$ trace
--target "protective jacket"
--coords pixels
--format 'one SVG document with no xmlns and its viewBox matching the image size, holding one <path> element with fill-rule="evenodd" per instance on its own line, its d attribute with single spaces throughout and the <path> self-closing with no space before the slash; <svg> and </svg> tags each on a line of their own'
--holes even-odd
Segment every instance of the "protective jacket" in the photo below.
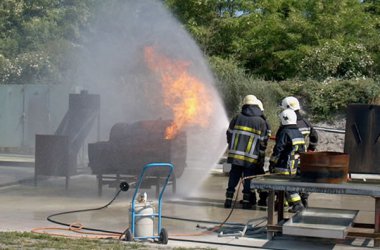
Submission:
<svg viewBox="0 0 380 250">
<path fill-rule="evenodd" d="M 261 148 L 260 146 L 260 151 L 259 153 L 260 157 L 258 160 L 258 164 L 259 168 L 257 172 L 255 173 L 260 174 L 265 174 L 264 168 L 265 160 L 265 152 L 267 148 L 269 138 L 271 137 L 271 129 L 270 125 L 267 120 L 266 116 L 263 113 L 262 117 L 264 120 L 266 124 L 266 132 L 263 137 L 264 138 Z"/>
<path fill-rule="evenodd" d="M 230 123 L 229 128 L 227 131 L 228 155 L 227 162 L 233 164 L 246 167 L 253 167 L 257 164 L 260 157 L 264 157 L 261 155 L 265 150 L 264 140 L 267 133 L 267 126 L 265 121 L 262 117 L 262 112 L 257 105 L 244 105 L 240 114 L 233 118 Z"/>
<path fill-rule="evenodd" d="M 309 121 L 302 116 L 298 110 L 296 111 L 297 117 L 297 125 L 300 131 L 304 137 L 307 145 L 307 141 L 308 143 L 307 150 L 314 151 L 315 151 L 316 148 L 318 143 L 318 135 L 317 131 L 313 128 Z"/>
<path fill-rule="evenodd" d="M 303 136 L 299 130 L 297 125 L 286 125 L 280 127 L 276 135 L 276 143 L 273 149 L 272 155 L 270 159 L 270 168 L 271 172 L 279 173 L 286 175 L 296 175 L 299 163 L 299 153 L 305 152 L 305 141 Z"/>
<path fill-rule="evenodd" d="M 263 113 L 262 117 L 265 121 L 266 125 L 266 134 L 264 136 L 264 147 L 263 149 L 265 154 L 265 151 L 267 147 L 268 141 L 271 136 L 271 129 L 270 125 L 267 120 L 266 116 Z"/>
</svg>

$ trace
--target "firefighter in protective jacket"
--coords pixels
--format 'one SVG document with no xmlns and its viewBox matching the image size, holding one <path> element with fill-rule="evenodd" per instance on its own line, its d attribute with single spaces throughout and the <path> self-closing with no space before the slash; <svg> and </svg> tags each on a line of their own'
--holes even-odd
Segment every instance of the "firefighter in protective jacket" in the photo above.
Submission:
<svg viewBox="0 0 380 250">
<path fill-rule="evenodd" d="M 277 173 L 283 175 L 296 175 L 299 170 L 300 153 L 305 152 L 305 142 L 304 138 L 302 134 L 299 130 L 297 124 L 297 116 L 295 112 L 291 109 L 287 109 L 280 112 L 281 125 L 276 135 L 276 143 L 273 149 L 272 155 L 270 159 L 270 164 L 269 168 L 271 173 Z M 287 192 L 286 194 L 287 202 L 293 206 L 289 211 L 291 212 L 295 212 L 303 209 L 305 207 L 302 204 L 300 195 L 296 192 Z"/>
<path fill-rule="evenodd" d="M 312 152 L 315 151 L 318 143 L 318 134 L 317 132 L 306 118 L 304 118 L 300 112 L 301 108 L 298 99 L 292 96 L 290 96 L 283 99 L 281 105 L 283 109 L 287 109 L 288 108 L 294 110 L 297 116 L 297 125 L 300 131 L 304 137 L 306 142 L 308 152 Z M 307 193 L 301 193 L 301 199 L 304 206 L 305 207 L 309 206 L 308 205 L 308 200 L 309 194 Z"/>
<path fill-rule="evenodd" d="M 227 163 L 231 163 L 231 168 L 226 195 L 225 208 L 230 208 L 232 204 L 232 200 L 234 195 L 235 189 L 241 177 L 245 177 L 255 175 L 257 174 L 257 165 L 265 153 L 265 147 L 264 142 L 267 128 L 265 120 L 262 117 L 262 112 L 257 104 L 257 98 L 253 95 L 248 95 L 244 98 L 241 113 L 233 118 L 230 123 L 227 133 L 228 153 Z M 243 209 L 249 209 L 252 205 L 252 195 L 250 187 L 250 179 L 245 179 L 243 185 Z"/>
<path fill-rule="evenodd" d="M 300 106 L 298 99 L 292 96 L 290 96 L 283 99 L 281 105 L 282 109 L 289 109 L 287 108 L 294 110 L 297 116 L 297 125 L 299 129 L 304 137 L 307 142 L 308 140 L 307 150 L 310 151 L 315 151 L 318 143 L 318 134 L 309 121 L 305 118 L 304 118 L 300 112 L 301 109 Z"/>
<path fill-rule="evenodd" d="M 261 111 L 263 112 L 262 117 L 265 120 L 266 124 L 266 135 L 264 135 L 264 140 L 262 149 L 265 151 L 267 147 L 269 139 L 271 136 L 271 127 L 264 113 L 264 109 L 263 104 L 258 98 L 257 103 Z M 267 191 L 259 189 L 257 191 L 259 195 L 259 199 L 257 203 L 258 206 L 267 206 L 267 203 L 268 191 Z M 265 162 L 265 152 L 259 160 L 257 174 L 265 174 L 264 166 Z"/>
</svg>

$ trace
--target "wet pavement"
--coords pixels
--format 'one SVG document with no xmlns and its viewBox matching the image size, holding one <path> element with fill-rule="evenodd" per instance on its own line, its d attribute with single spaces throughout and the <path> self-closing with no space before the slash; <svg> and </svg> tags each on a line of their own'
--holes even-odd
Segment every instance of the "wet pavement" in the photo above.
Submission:
<svg viewBox="0 0 380 250">
<path fill-rule="evenodd" d="M 314 237 L 301 237 L 282 235 L 275 236 L 273 240 L 267 241 L 265 227 L 266 219 L 266 207 L 258 207 L 248 210 L 241 209 L 239 203 L 233 211 L 221 230 L 217 230 L 216 226 L 226 220 L 231 210 L 223 208 L 225 189 L 228 177 L 217 167 L 210 172 L 208 178 L 198 190 L 187 197 L 177 197 L 170 186 L 166 189 L 162 203 L 162 225 L 169 233 L 169 247 L 198 247 L 222 249 L 358 249 L 373 249 L 373 240 L 365 239 L 326 239 Z M 47 217 L 56 213 L 83 209 L 100 208 L 112 200 L 116 192 L 116 188 L 103 187 L 103 195 L 98 197 L 96 177 L 86 168 L 82 169 L 81 173 L 70 178 L 69 187 L 65 189 L 65 177 L 38 178 L 37 186 L 34 185 L 34 168 L 30 166 L 0 166 L 0 231 L 31 231 L 36 228 L 55 227 L 66 227 L 48 222 Z M 129 191 L 120 193 L 114 202 L 106 208 L 98 210 L 55 216 L 54 220 L 68 224 L 79 223 L 86 227 L 116 232 L 123 232 L 129 225 L 129 215 L 130 201 L 134 191 L 133 186 Z M 311 194 L 309 201 L 311 207 L 340 208 L 360 210 L 355 222 L 372 223 L 374 216 L 374 200 L 370 197 L 347 195 Z M 252 220 L 244 236 L 239 235 L 243 231 L 245 223 Z M 154 188 L 141 190 L 148 192 L 148 197 L 154 197 Z"/>
</svg>

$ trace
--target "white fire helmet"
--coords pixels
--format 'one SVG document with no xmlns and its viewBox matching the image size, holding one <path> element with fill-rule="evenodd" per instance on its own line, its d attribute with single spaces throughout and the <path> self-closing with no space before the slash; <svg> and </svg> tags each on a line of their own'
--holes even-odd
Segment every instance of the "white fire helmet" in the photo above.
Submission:
<svg viewBox="0 0 380 250">
<path fill-rule="evenodd" d="M 258 107 L 259 107 L 261 111 L 264 111 L 263 104 L 259 99 L 257 99 L 256 103 Z"/>
<path fill-rule="evenodd" d="M 257 105 L 257 100 L 256 96 L 252 95 L 248 95 L 244 97 L 243 101 L 243 105 Z"/>
<path fill-rule="evenodd" d="M 289 108 L 295 111 L 300 110 L 300 105 L 298 99 L 292 96 L 291 96 L 283 99 L 281 105 L 282 109 L 287 109 Z"/>
<path fill-rule="evenodd" d="M 294 110 L 290 109 L 286 109 L 282 111 L 279 116 L 281 121 L 281 124 L 284 125 L 296 125 L 297 123 L 297 116 Z"/>
</svg>

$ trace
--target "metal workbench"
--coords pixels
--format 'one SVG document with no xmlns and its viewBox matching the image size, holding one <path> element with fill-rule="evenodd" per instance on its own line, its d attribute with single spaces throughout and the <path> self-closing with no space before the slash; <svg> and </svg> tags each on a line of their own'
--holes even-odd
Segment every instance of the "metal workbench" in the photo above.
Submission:
<svg viewBox="0 0 380 250">
<path fill-rule="evenodd" d="M 374 247 L 380 247 L 380 184 L 376 183 L 369 183 L 354 181 L 341 184 L 320 183 L 308 182 L 303 181 L 298 177 L 289 178 L 289 177 L 274 175 L 269 175 L 251 179 L 251 189 L 263 189 L 269 191 L 268 202 L 268 207 L 267 211 L 268 215 L 267 234 L 268 240 L 272 239 L 276 232 L 282 232 L 282 225 L 286 220 L 284 217 L 284 199 L 286 191 L 291 191 L 313 193 L 321 193 L 336 194 L 355 195 L 370 196 L 375 199 L 375 215 L 373 224 L 355 223 L 352 226 L 360 230 L 353 230 L 348 232 L 347 237 L 361 237 L 374 239 Z M 277 194 L 278 208 L 275 212 L 275 195 Z M 277 211 L 277 221 L 276 218 L 276 213 Z"/>
</svg>

